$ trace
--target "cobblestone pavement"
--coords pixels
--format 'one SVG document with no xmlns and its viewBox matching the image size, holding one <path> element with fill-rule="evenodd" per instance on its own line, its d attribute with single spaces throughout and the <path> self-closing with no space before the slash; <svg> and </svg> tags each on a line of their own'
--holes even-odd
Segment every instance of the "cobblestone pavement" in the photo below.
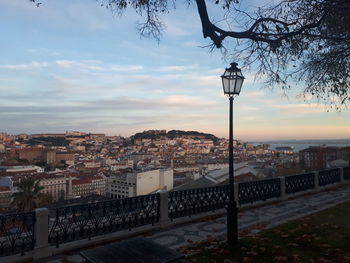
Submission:
<svg viewBox="0 0 350 263">
<path fill-rule="evenodd" d="M 344 187 L 315 194 L 306 196 L 301 196 L 292 200 L 288 200 L 281 202 L 255 208 L 250 208 L 240 211 L 238 217 L 238 227 L 240 231 L 245 231 L 249 233 L 256 233 L 265 228 L 270 228 L 294 219 L 300 218 L 316 212 L 336 205 L 345 201 L 350 200 L 350 185 Z M 153 233 L 146 237 L 156 242 L 172 249 L 176 249 L 185 246 L 192 245 L 194 242 L 203 241 L 210 237 L 221 237 L 225 238 L 226 228 L 226 215 L 212 220 L 191 223 L 182 225 Z M 77 254 L 63 257 L 64 255 L 49 259 L 44 262 L 57 263 L 63 262 L 64 257 L 70 262 L 85 262 L 81 256 Z"/>
</svg>

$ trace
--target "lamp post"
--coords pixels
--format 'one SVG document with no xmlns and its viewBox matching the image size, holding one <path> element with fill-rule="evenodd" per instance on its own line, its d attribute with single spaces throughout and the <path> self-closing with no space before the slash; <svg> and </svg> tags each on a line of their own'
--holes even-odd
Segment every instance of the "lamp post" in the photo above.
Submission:
<svg viewBox="0 0 350 263">
<path fill-rule="evenodd" d="M 230 67 L 226 69 L 222 76 L 221 75 L 224 94 L 229 97 L 229 149 L 229 202 L 227 212 L 227 235 L 228 245 L 232 247 L 236 246 L 238 242 L 238 233 L 237 210 L 237 205 L 234 199 L 234 173 L 233 150 L 233 101 L 234 97 L 238 96 L 241 90 L 242 85 L 244 80 L 244 76 L 242 74 L 241 69 L 237 68 L 238 63 L 231 63 Z"/>
</svg>

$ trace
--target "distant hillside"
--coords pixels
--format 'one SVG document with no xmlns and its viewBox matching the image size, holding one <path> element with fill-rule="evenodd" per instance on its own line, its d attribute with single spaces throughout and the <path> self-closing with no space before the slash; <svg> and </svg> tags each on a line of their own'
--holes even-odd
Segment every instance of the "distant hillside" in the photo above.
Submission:
<svg viewBox="0 0 350 263">
<path fill-rule="evenodd" d="M 196 131 L 190 131 L 172 130 L 168 132 L 164 130 L 158 131 L 154 131 L 150 130 L 152 131 L 146 131 L 138 133 L 132 136 L 131 135 L 132 139 L 156 139 L 162 137 L 166 137 L 170 139 L 174 139 L 172 138 L 183 136 L 181 137 L 186 137 L 202 139 L 211 139 L 215 143 L 219 142 L 219 138 L 212 134 L 204 133 Z"/>
<path fill-rule="evenodd" d="M 32 146 L 36 145 L 55 146 L 65 146 L 69 145 L 70 142 L 63 137 L 37 137 L 28 140 L 27 143 Z"/>
</svg>

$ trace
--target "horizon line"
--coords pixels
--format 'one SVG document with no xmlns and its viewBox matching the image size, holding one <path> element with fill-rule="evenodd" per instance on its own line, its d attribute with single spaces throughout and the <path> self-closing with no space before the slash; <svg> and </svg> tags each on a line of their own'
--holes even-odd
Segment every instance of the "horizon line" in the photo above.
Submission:
<svg viewBox="0 0 350 263">
<path fill-rule="evenodd" d="M 293 138 L 286 138 L 284 139 L 234 139 L 236 140 L 255 143 L 273 142 L 290 141 L 308 141 L 306 140 L 315 141 L 324 141 L 328 140 L 337 141 L 346 140 L 350 140 L 350 138 L 321 138 L 317 139 L 313 138 L 301 138 L 297 139 Z M 102 132 L 90 132 L 74 130 L 67 131 L 61 132 L 57 132 L 31 133 L 22 132 L 15 134 L 9 133 L 4 131 L 0 131 L 0 133 L 3 133 L 8 134 L 12 136 L 23 134 L 31 135 L 36 134 L 64 134 L 67 132 L 82 132 L 88 134 L 104 134 L 107 136 L 113 136 L 130 137 L 137 133 L 142 132 L 153 130 L 164 130 L 166 131 L 177 130 L 179 129 L 172 129 L 168 130 L 164 129 L 148 129 L 150 130 L 145 130 L 137 132 L 131 135 L 127 135 L 127 136 L 119 134 L 110 134 Z M 218 136 L 213 133 L 204 132 L 196 130 L 179 130 L 181 131 L 186 131 L 184 132 L 192 131 L 209 134 L 213 135 L 219 138 L 225 138 L 225 135 L 224 137 Z"/>
</svg>

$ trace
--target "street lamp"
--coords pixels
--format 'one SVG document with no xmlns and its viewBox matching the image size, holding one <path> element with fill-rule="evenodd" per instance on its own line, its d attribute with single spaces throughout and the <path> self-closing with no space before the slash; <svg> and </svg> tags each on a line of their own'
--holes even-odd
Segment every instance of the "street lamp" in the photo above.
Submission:
<svg viewBox="0 0 350 263">
<path fill-rule="evenodd" d="M 229 114 L 229 202 L 227 212 L 227 233 L 228 245 L 232 247 L 236 246 L 238 242 L 238 238 L 237 205 L 234 199 L 234 174 L 233 151 L 233 101 L 234 97 L 239 95 L 244 80 L 244 76 L 242 74 L 241 69 L 237 68 L 238 63 L 231 63 L 230 67 L 226 69 L 222 76 L 221 75 L 224 94 L 228 96 L 230 101 Z"/>
</svg>

